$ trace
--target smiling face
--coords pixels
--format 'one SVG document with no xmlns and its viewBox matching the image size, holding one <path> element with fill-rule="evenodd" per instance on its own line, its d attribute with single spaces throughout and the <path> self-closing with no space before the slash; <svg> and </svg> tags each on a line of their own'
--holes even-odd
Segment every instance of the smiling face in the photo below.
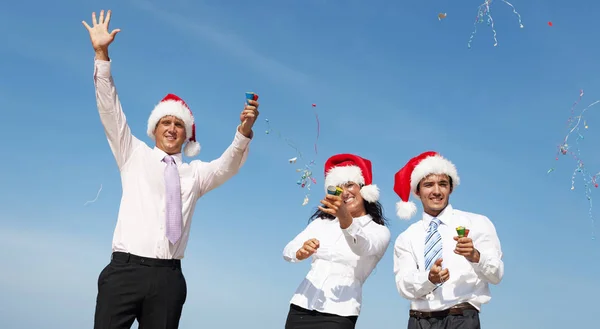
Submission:
<svg viewBox="0 0 600 329">
<path fill-rule="evenodd" d="M 449 197 L 453 190 L 451 178 L 444 174 L 432 174 L 422 179 L 417 188 L 416 194 L 419 196 L 422 202 L 424 212 L 434 217 L 439 215 L 444 208 L 448 205 Z"/>
<path fill-rule="evenodd" d="M 156 147 L 170 155 L 181 153 L 182 146 L 186 140 L 185 123 L 180 119 L 173 116 L 165 116 L 159 120 L 154 131 L 154 135 L 156 142 Z"/>
<path fill-rule="evenodd" d="M 342 200 L 346 205 L 347 208 L 351 215 L 355 218 L 363 216 L 367 214 L 364 205 L 364 200 L 360 192 L 360 185 L 353 182 L 349 182 L 339 187 L 343 189 L 343 193 L 341 195 Z"/>
</svg>

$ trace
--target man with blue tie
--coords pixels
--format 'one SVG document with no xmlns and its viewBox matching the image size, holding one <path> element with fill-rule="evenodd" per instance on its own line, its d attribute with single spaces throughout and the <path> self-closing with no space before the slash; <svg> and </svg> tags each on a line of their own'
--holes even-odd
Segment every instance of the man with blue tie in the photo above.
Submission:
<svg viewBox="0 0 600 329">
<path fill-rule="evenodd" d="M 92 13 L 92 26 L 82 22 L 88 31 L 95 54 L 94 69 L 94 81 L 98 111 L 111 150 L 114 156 L 121 175 L 122 197 L 112 244 L 112 255 L 110 263 L 99 274 L 94 325 L 94 329 L 129 329 L 136 319 L 142 329 L 177 329 L 187 294 L 187 285 L 181 269 L 181 264 L 187 244 L 196 202 L 200 197 L 223 184 L 237 174 L 247 158 L 249 144 L 253 135 L 252 128 L 258 115 L 258 101 L 249 100 L 240 115 L 240 121 L 231 144 L 218 159 L 208 162 L 197 160 L 185 163 L 182 158 L 182 150 L 189 158 L 198 155 L 200 146 L 196 139 L 194 117 L 187 103 L 174 94 L 168 94 L 154 108 L 149 117 L 146 134 L 156 145 L 152 148 L 133 135 L 121 106 L 111 72 L 112 62 L 109 58 L 108 48 L 120 30 L 108 31 L 111 12 L 100 11 L 99 19 Z"/>
<path fill-rule="evenodd" d="M 397 288 L 401 296 L 409 300 L 411 305 L 409 313 L 408 329 L 480 329 L 479 313 L 483 304 L 488 303 L 491 298 L 489 284 L 499 284 L 503 277 L 504 267 L 500 242 L 493 224 L 486 216 L 454 209 L 449 202 L 449 196 L 460 182 L 456 168 L 453 163 L 436 152 L 428 151 L 410 159 L 406 165 L 395 174 L 394 190 L 401 199 L 396 206 L 398 216 L 403 219 L 409 219 L 417 213 L 416 205 L 409 198 L 411 194 L 420 199 L 423 207 L 422 219 L 411 225 L 397 237 L 394 247 L 394 271 Z"/>
</svg>

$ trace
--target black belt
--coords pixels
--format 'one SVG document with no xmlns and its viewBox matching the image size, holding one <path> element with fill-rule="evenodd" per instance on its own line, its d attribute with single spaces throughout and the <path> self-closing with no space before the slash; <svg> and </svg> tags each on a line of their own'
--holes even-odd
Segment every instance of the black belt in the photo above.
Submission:
<svg viewBox="0 0 600 329">
<path fill-rule="evenodd" d="M 111 259 L 121 262 L 138 264 L 147 266 L 164 267 L 172 267 L 176 268 L 181 269 L 181 260 L 177 259 L 160 259 L 143 257 L 128 253 L 118 252 L 113 252 Z"/>
<path fill-rule="evenodd" d="M 424 311 L 410 310 L 409 313 L 410 317 L 423 318 L 432 318 L 445 317 L 449 315 L 463 315 L 463 310 L 473 310 L 478 311 L 474 306 L 469 303 L 460 303 L 448 309 L 443 310 L 439 311 Z"/>
</svg>

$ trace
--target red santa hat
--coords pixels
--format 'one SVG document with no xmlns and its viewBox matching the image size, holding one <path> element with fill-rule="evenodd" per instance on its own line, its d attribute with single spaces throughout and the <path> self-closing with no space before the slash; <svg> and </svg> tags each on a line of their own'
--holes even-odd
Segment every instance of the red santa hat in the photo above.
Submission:
<svg viewBox="0 0 600 329">
<path fill-rule="evenodd" d="M 414 216 L 417 210 L 416 205 L 409 199 L 411 192 L 417 197 L 416 190 L 421 180 L 431 174 L 446 174 L 451 178 L 454 187 L 459 186 L 460 180 L 455 165 L 445 158 L 436 152 L 429 151 L 421 154 L 409 160 L 407 164 L 395 174 L 394 190 L 401 199 L 396 205 L 397 216 L 403 219 L 409 219 Z"/>
<path fill-rule="evenodd" d="M 148 120 L 147 133 L 150 138 L 155 141 L 154 131 L 160 119 L 166 116 L 173 116 L 178 118 L 184 122 L 187 142 L 184 148 L 184 154 L 189 157 L 193 157 L 199 154 L 200 150 L 200 145 L 196 140 L 194 118 L 190 108 L 188 106 L 181 98 L 173 94 L 168 94 L 153 109 Z"/>
<path fill-rule="evenodd" d="M 325 190 L 329 186 L 339 186 L 349 182 L 353 182 L 362 186 L 360 192 L 364 200 L 371 203 L 379 200 L 379 188 L 374 184 L 372 184 L 372 166 L 370 161 L 359 156 L 351 154 L 338 154 L 331 157 L 326 161 L 324 169 L 325 173 Z"/>
</svg>

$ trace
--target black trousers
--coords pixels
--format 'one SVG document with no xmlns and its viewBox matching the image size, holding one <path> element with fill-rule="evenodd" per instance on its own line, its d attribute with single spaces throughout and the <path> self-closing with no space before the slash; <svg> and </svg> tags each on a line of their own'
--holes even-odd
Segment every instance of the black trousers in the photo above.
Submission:
<svg viewBox="0 0 600 329">
<path fill-rule="evenodd" d="M 187 296 L 187 289 L 186 282 L 181 269 L 181 264 L 179 260 L 163 260 L 141 257 L 130 254 L 115 252 L 112 256 L 111 262 L 103 269 L 98 278 L 98 291 L 94 322 L 94 329 L 130 329 L 135 319 L 139 324 L 139 329 L 178 329 L 181 312 Z"/>
<path fill-rule="evenodd" d="M 479 312 L 475 310 L 470 309 L 468 310 L 463 310 L 462 315 L 458 314 L 454 315 L 449 315 L 438 317 L 423 318 L 412 316 L 409 318 L 408 325 L 408 329 L 481 329 L 480 325 Z"/>
<path fill-rule="evenodd" d="M 291 304 L 285 326 L 285 329 L 354 329 L 357 321 L 358 316 L 341 316 L 333 314 L 323 313 L 317 311 L 313 311 L 305 309 L 293 304 Z"/>
</svg>

